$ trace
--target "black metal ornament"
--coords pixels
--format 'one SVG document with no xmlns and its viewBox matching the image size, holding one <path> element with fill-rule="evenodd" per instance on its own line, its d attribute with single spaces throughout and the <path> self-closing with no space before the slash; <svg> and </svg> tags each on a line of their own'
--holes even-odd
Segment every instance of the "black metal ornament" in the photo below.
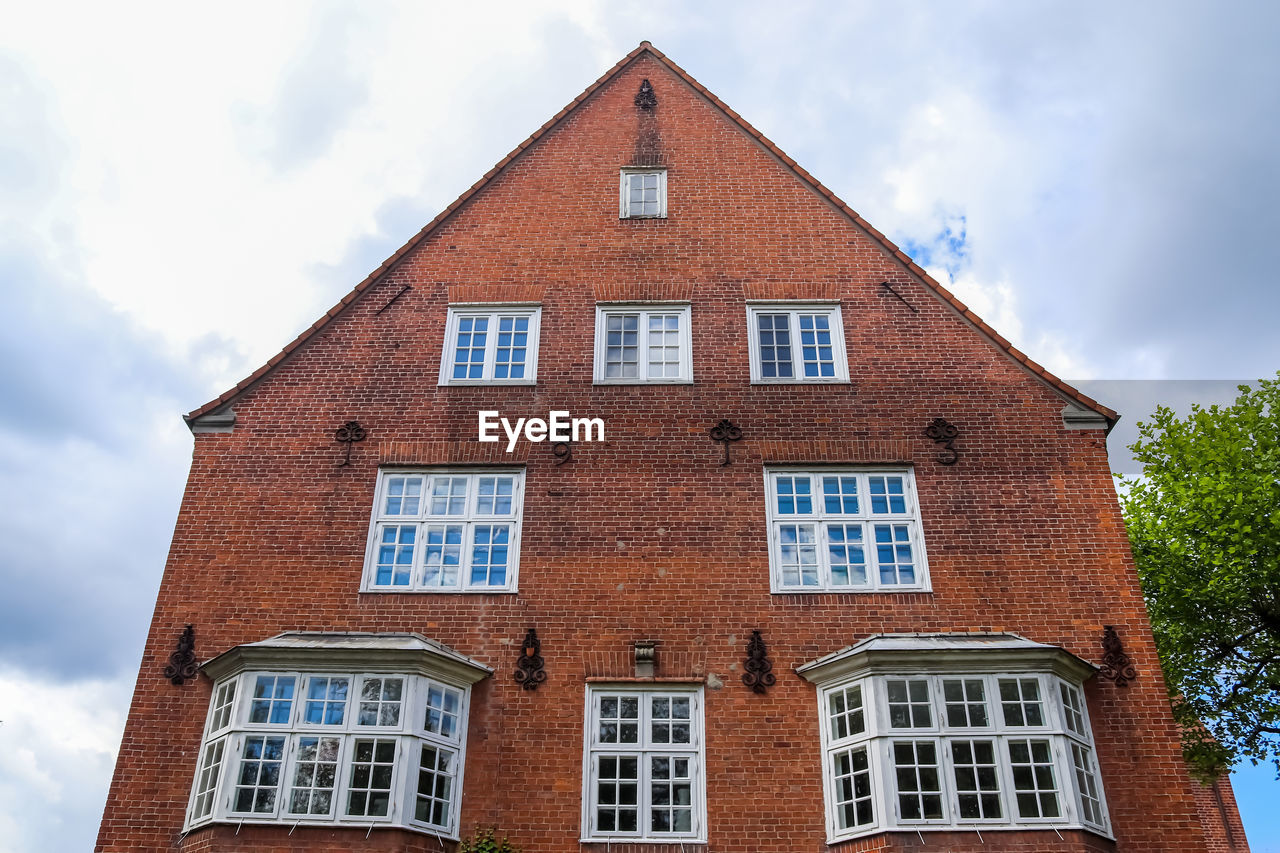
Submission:
<svg viewBox="0 0 1280 853">
<path fill-rule="evenodd" d="M 175 685 L 181 685 L 187 680 L 194 678 L 198 669 L 194 646 L 195 642 L 193 624 L 187 624 L 179 637 L 176 649 L 169 657 L 168 663 L 164 670 L 164 677 L 169 680 Z"/>
<path fill-rule="evenodd" d="M 772 671 L 772 664 L 767 657 L 767 648 L 759 630 L 753 630 L 752 636 L 747 645 L 747 657 L 744 663 L 744 672 L 741 680 L 756 693 L 763 694 L 776 683 L 776 677 Z"/>
<path fill-rule="evenodd" d="M 730 454 L 730 443 L 742 439 L 742 430 L 727 419 L 723 419 L 708 431 L 713 441 L 723 443 L 724 447 L 724 456 L 721 466 L 731 465 Z"/>
<path fill-rule="evenodd" d="M 958 458 L 958 451 L 954 448 L 953 443 L 959 432 L 958 428 L 941 417 L 934 419 L 924 431 L 925 435 L 936 443 L 943 445 L 943 450 L 938 459 L 939 464 L 948 466 L 956 464 Z"/>
<path fill-rule="evenodd" d="M 566 441 L 556 442 L 552 447 L 552 452 L 556 459 L 554 463 L 557 466 L 563 465 L 572 458 L 572 441 Z"/>
<path fill-rule="evenodd" d="M 524 639 L 514 675 L 515 680 L 526 690 L 534 690 L 546 679 L 545 662 L 541 654 L 541 644 L 534 629 L 530 627 Z"/>
<path fill-rule="evenodd" d="M 634 100 L 635 105 L 643 110 L 650 110 L 657 106 L 657 99 L 653 89 L 648 79 L 644 79 Z"/>
<path fill-rule="evenodd" d="M 335 431 L 335 440 L 346 445 L 345 459 L 339 463 L 338 468 L 350 465 L 351 450 L 353 443 L 363 441 L 366 436 L 366 432 L 357 421 L 352 420 L 347 422 Z"/>
<path fill-rule="evenodd" d="M 1136 669 L 1131 660 L 1124 651 L 1122 643 L 1114 626 L 1104 626 L 1102 641 L 1103 653 L 1102 666 L 1099 672 L 1100 677 L 1113 681 L 1117 686 L 1124 687 L 1137 676 Z"/>
</svg>

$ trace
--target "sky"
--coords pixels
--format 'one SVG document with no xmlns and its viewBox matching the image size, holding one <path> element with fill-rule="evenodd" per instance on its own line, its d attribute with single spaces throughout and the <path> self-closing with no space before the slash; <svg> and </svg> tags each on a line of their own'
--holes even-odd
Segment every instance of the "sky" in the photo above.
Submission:
<svg viewBox="0 0 1280 853">
<path fill-rule="evenodd" d="M 1064 378 L 1095 381 L 1094 392 L 1125 415 L 1110 444 L 1123 468 L 1122 436 L 1159 401 L 1229 400 L 1235 381 L 1274 375 L 1280 365 L 1280 239 L 1280 59 L 1280 5 L 1260 3 L 800 3 L 711 2 L 327 3 L 0 3 L 0 502 L 0 853 L 91 850 L 193 446 L 180 416 L 234 385 L 310 324 L 522 140 L 640 42 L 649 39 L 897 243 L 1017 346 Z M 1254 852 L 1280 851 L 1280 784 L 1268 768 L 1242 768 L 1235 782 Z"/>
</svg>

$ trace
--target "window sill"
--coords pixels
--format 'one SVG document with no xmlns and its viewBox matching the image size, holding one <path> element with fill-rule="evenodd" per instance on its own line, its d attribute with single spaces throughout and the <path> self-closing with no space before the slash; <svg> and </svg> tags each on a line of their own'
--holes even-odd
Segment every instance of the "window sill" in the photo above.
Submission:
<svg viewBox="0 0 1280 853">
<path fill-rule="evenodd" d="M 309 820 L 302 818 L 257 819 L 247 816 L 237 816 L 217 819 L 206 819 L 184 826 L 183 833 L 188 834 L 216 828 L 253 827 L 258 829 L 273 828 L 291 832 L 293 828 L 325 829 L 331 831 L 345 830 L 367 832 L 373 829 L 405 831 L 444 841 L 458 842 L 461 838 L 457 833 L 387 820 L 374 821 L 344 820 Z"/>
<path fill-rule="evenodd" d="M 848 595 L 905 594 L 933 594 L 931 587 L 882 588 L 807 588 L 803 589 L 775 588 L 771 589 L 771 595 L 785 595 L 808 596 L 820 594 Z"/>
<path fill-rule="evenodd" d="M 852 384 L 850 379 L 840 378 L 798 379 L 776 379 L 754 378 L 750 381 L 750 385 L 848 385 Z"/>
<path fill-rule="evenodd" d="M 497 386 L 509 387 L 534 386 L 538 383 L 535 378 L 534 380 L 451 380 L 438 382 L 438 387 L 474 387 Z"/>
<path fill-rule="evenodd" d="M 1086 839 L 1080 839 L 1079 846 L 1072 844 L 1070 839 L 1061 839 L 1061 833 L 1083 833 L 1114 842 L 1114 836 L 1106 832 L 1078 823 L 997 824 L 979 823 L 959 825 L 949 824 L 923 824 L 916 825 L 901 825 L 884 828 L 879 827 L 828 837 L 826 842 L 829 848 L 879 835 L 904 834 L 914 836 L 919 832 L 941 833 L 946 832 L 962 834 L 1005 832 L 1058 833 L 1053 849 L 1066 851 L 1077 850 L 1097 850 L 1092 845 L 1088 846 Z"/>
<path fill-rule="evenodd" d="M 661 386 L 684 385 L 692 385 L 696 383 L 691 379 L 671 379 L 649 380 L 621 379 L 594 379 L 592 385 L 599 386 L 643 386 L 648 385 Z"/>
<path fill-rule="evenodd" d="M 515 588 L 455 589 L 395 589 L 373 588 L 360 588 L 359 594 L 375 594 L 379 595 L 390 594 L 433 595 L 433 594 L 454 595 L 513 595 L 518 594 L 519 590 Z"/>
</svg>

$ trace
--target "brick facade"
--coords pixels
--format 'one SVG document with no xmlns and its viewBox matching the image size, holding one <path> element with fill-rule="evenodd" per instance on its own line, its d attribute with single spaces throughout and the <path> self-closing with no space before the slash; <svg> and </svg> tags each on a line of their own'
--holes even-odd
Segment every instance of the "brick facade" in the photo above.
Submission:
<svg viewBox="0 0 1280 853">
<path fill-rule="evenodd" d="M 1102 626 L 1115 625 L 1139 674 L 1127 687 L 1092 678 L 1085 689 L 1115 842 L 1088 831 L 888 832 L 837 845 L 841 850 L 1194 851 L 1245 848 L 1227 784 L 1222 801 L 1238 846 L 1222 846 L 1223 828 L 1202 827 L 1203 797 L 1184 767 L 1111 479 L 1103 429 L 1066 429 L 1063 407 L 1092 408 L 993 334 L 656 51 L 644 44 L 251 381 L 195 413 L 235 412 L 232 430 L 197 432 L 191 468 L 96 849 L 430 851 L 442 847 L 434 837 L 404 831 L 220 824 L 181 834 L 212 687 L 206 676 L 176 687 L 160 675 L 183 624 L 194 624 L 201 659 L 287 631 L 418 632 L 495 669 L 473 688 L 460 827 L 496 825 L 527 853 L 607 849 L 580 841 L 586 679 L 634 677 L 633 642 L 658 640 L 657 679 L 696 679 L 705 684 L 708 843 L 684 848 L 734 853 L 825 850 L 822 768 L 814 688 L 792 668 L 879 632 L 1013 632 L 1099 663 Z M 771 594 L 763 473 L 765 464 L 908 464 L 914 469 L 932 585 L 926 593 Z M 360 593 L 378 467 L 494 463 L 525 466 L 518 594 Z M 748 377 L 747 299 L 838 299 L 852 381 L 834 385 L 752 385 Z M 692 304 L 693 385 L 592 385 L 596 302 L 680 298 Z M 437 384 L 449 302 L 540 301 L 542 312 L 538 383 L 529 387 L 442 387 Z M 606 442 L 577 445 L 562 466 L 549 445 L 521 441 L 515 454 L 475 442 L 478 409 L 545 418 L 552 408 L 605 419 Z M 641 161 L 669 170 L 666 219 L 618 219 L 619 168 Z M 778 684 L 761 696 L 740 683 L 746 642 L 757 628 L 766 639 Z M 548 679 L 534 692 L 512 679 L 521 639 L 534 626 L 542 641 Z M 922 429 L 939 415 L 959 427 L 957 464 L 945 467 Z M 707 430 L 727 416 L 744 430 L 727 467 Z M 353 418 L 368 431 L 345 467 L 333 430 Z M 643 79 L 651 80 L 659 106 L 643 112 L 632 101 Z M 679 851 L 680 845 L 611 844 L 611 850 Z"/>
</svg>

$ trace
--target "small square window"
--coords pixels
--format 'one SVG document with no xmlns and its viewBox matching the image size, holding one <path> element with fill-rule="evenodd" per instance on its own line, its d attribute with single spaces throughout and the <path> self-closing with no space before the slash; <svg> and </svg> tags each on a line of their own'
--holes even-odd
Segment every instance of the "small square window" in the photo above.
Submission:
<svg viewBox="0 0 1280 853">
<path fill-rule="evenodd" d="M 839 304 L 781 303 L 747 305 L 749 332 L 751 381 L 755 383 L 820 383 L 845 382 L 849 380 L 844 340 L 844 328 Z"/>
<path fill-rule="evenodd" d="M 540 320 L 540 308 L 509 306 L 449 306 L 439 385 L 514 384 L 535 384 Z"/>
<path fill-rule="evenodd" d="M 595 382 L 610 384 L 669 383 L 692 383 L 690 316 L 690 305 L 684 304 L 610 305 L 597 305 L 595 364 Z"/>
<path fill-rule="evenodd" d="M 623 169 L 621 173 L 620 208 L 620 218 L 665 218 L 667 214 L 666 169 Z"/>
</svg>

